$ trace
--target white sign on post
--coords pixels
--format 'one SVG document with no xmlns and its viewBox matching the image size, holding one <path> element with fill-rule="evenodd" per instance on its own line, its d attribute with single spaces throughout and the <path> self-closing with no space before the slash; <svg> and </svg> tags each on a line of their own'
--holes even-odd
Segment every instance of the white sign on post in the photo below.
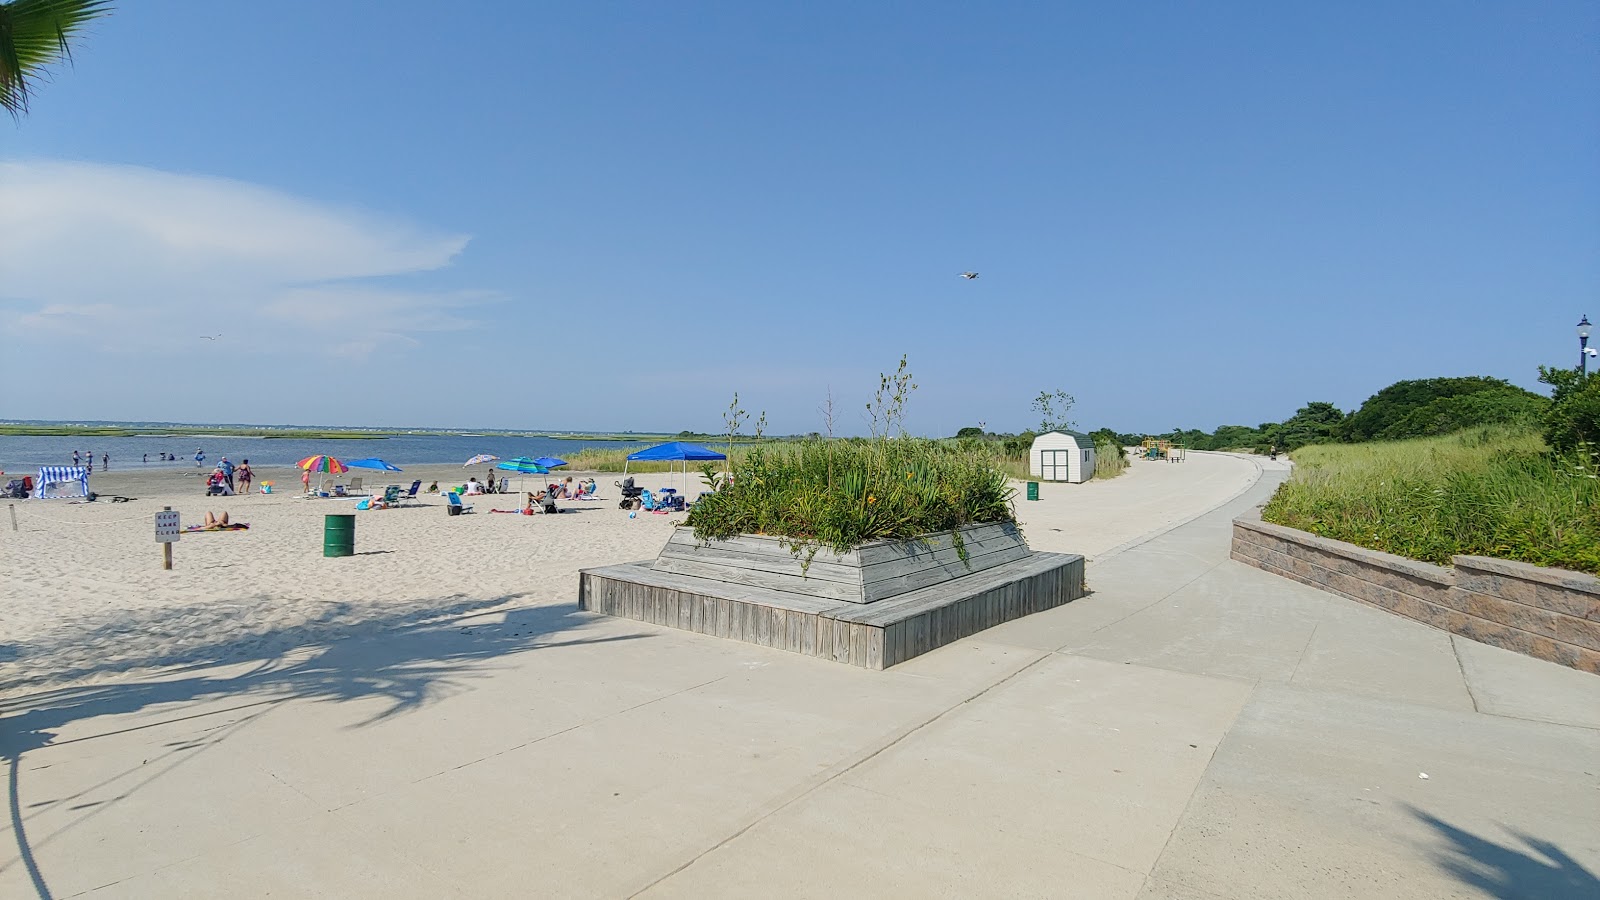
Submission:
<svg viewBox="0 0 1600 900">
<path fill-rule="evenodd" d="M 164 510 L 155 513 L 155 538 L 158 543 L 171 543 L 179 540 L 181 532 L 179 511 Z"/>
</svg>

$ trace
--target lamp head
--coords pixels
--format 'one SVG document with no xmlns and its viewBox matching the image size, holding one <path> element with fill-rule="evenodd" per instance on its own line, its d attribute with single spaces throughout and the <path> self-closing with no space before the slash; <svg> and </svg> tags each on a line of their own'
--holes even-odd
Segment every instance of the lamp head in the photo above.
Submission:
<svg viewBox="0 0 1600 900">
<path fill-rule="evenodd" d="M 1591 324 L 1585 314 L 1581 319 L 1577 326 L 1577 330 L 1579 338 L 1586 338 L 1590 336 L 1591 332 Z"/>
</svg>

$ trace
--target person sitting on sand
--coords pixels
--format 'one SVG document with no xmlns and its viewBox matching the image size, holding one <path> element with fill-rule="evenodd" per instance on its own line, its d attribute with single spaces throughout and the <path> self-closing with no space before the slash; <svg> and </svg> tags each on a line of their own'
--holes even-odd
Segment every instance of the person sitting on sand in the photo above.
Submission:
<svg viewBox="0 0 1600 900">
<path fill-rule="evenodd" d="M 469 496 L 480 495 L 484 494 L 483 486 L 474 476 L 469 478 L 469 482 L 465 486 L 465 495 Z"/>
<path fill-rule="evenodd" d="M 426 493 L 432 494 L 436 494 L 440 492 L 439 484 L 435 479 L 429 486 L 426 491 Z"/>
</svg>

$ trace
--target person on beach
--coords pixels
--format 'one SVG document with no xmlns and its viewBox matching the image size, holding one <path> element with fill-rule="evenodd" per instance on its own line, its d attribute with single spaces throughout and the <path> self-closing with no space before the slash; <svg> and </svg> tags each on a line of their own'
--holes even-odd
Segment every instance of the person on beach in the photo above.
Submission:
<svg viewBox="0 0 1600 900">
<path fill-rule="evenodd" d="M 311 492 L 310 484 L 311 474 L 309 468 L 303 472 L 302 479 L 305 494 L 310 494 Z"/>
<path fill-rule="evenodd" d="M 484 492 L 482 483 L 478 482 L 475 476 L 471 476 L 467 484 L 465 494 L 468 496 L 482 495 Z"/>
<path fill-rule="evenodd" d="M 253 473 L 250 467 L 248 459 L 245 459 L 236 471 L 236 475 L 239 487 L 238 490 L 240 494 L 249 494 L 251 483 L 253 479 Z"/>
<path fill-rule="evenodd" d="M 426 492 L 432 494 L 437 494 L 440 490 L 438 482 L 436 480 L 431 483 Z"/>
<path fill-rule="evenodd" d="M 72 455 L 73 461 L 73 466 L 76 467 L 81 464 L 81 456 L 79 450 L 74 450 Z"/>
<path fill-rule="evenodd" d="M 223 456 L 218 464 L 231 490 L 235 487 L 235 481 L 234 477 L 235 469 L 234 465 L 230 462 L 226 456 Z"/>
<path fill-rule="evenodd" d="M 204 527 L 209 528 L 219 528 L 228 526 L 230 523 L 229 514 L 224 510 L 219 516 L 210 511 L 207 511 L 204 518 Z"/>
<path fill-rule="evenodd" d="M 102 463 L 103 471 L 109 471 L 109 454 L 102 454 Z"/>
<path fill-rule="evenodd" d="M 148 454 L 144 452 L 142 462 L 145 464 L 149 463 L 148 462 Z"/>
<path fill-rule="evenodd" d="M 205 455 L 203 450 L 197 448 L 197 450 L 194 457 L 197 467 L 201 467 L 205 459 Z"/>
</svg>

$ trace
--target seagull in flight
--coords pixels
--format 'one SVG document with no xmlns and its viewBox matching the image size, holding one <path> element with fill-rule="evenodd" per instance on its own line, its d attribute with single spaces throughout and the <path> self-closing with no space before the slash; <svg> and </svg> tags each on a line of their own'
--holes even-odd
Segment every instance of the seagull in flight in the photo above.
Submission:
<svg viewBox="0 0 1600 900">
<path fill-rule="evenodd" d="M 975 280 L 980 277 L 978 272 L 971 271 L 960 273 L 960 277 L 969 280 Z"/>
<path fill-rule="evenodd" d="M 202 339 L 214 341 L 220 338 L 223 335 L 219 334 L 215 336 L 211 336 L 203 335 L 201 337 Z"/>
</svg>

